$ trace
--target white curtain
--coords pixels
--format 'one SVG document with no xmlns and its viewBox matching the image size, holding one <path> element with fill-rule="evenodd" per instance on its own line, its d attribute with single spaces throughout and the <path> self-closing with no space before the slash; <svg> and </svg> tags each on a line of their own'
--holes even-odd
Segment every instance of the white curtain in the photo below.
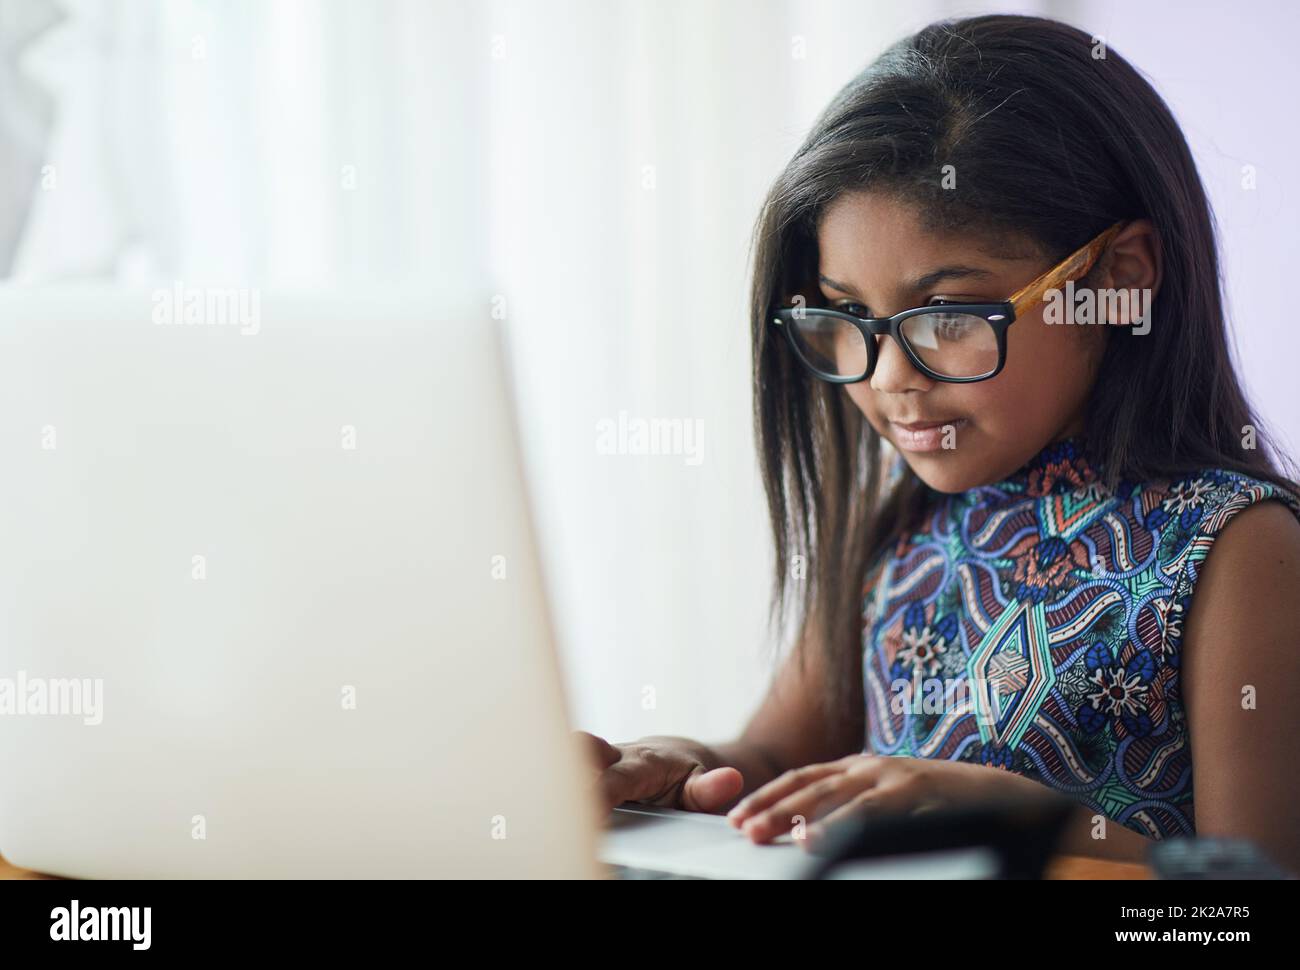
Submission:
<svg viewBox="0 0 1300 970">
<path fill-rule="evenodd" d="M 469 46 L 471 3 L 393 0 L 377 3 L 300 0 L 56 0 L 64 20 L 18 53 L 20 75 L 54 95 L 58 115 L 48 149 L 49 184 L 37 186 L 34 212 L 13 267 L 14 279 L 25 281 L 107 276 L 134 282 L 156 279 L 275 286 L 415 278 L 451 293 L 480 276 L 485 241 L 476 214 L 484 194 L 481 148 L 483 54 Z M 18 9 L 32 0 L 8 0 L 4 9 Z"/>
</svg>

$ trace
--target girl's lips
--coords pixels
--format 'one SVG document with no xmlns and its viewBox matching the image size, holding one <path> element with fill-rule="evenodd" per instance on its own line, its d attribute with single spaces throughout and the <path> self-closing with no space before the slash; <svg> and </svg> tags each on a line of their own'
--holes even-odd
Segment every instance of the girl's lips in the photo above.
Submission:
<svg viewBox="0 0 1300 970">
<path fill-rule="evenodd" d="M 903 423 L 892 421 L 890 423 L 898 427 L 911 431 L 916 431 L 934 427 L 940 427 L 946 424 L 956 424 L 960 419 L 953 418 L 944 420 L 934 421 L 926 421 Z"/>
<path fill-rule="evenodd" d="M 898 448 L 913 452 L 931 452 L 943 450 L 946 437 L 946 428 L 961 429 L 966 423 L 966 419 L 950 419 L 946 421 L 930 422 L 915 422 L 908 424 L 900 424 L 890 421 L 893 432 L 893 441 Z"/>
</svg>

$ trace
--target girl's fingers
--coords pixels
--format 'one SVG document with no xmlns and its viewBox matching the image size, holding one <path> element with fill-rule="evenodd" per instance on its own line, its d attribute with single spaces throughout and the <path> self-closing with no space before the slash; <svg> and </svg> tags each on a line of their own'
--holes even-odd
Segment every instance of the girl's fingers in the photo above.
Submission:
<svg viewBox="0 0 1300 970">
<path fill-rule="evenodd" d="M 840 772 L 812 783 L 797 791 L 765 810 L 752 815 L 744 824 L 742 829 L 754 842 L 764 842 L 790 831 L 799 821 L 807 825 L 851 801 L 873 783 L 870 779 L 846 772 Z M 801 840 L 806 831 L 801 830 L 798 834 Z"/>
<path fill-rule="evenodd" d="M 666 757 L 651 751 L 625 757 L 604 769 L 597 780 L 606 808 L 610 810 L 625 802 L 645 802 L 705 813 L 716 812 L 736 798 L 743 788 L 743 777 L 738 770 L 729 766 L 708 770 L 701 764 L 678 757 Z"/>
<path fill-rule="evenodd" d="M 662 795 L 665 784 L 662 771 L 650 769 L 644 761 L 633 759 L 620 761 L 611 765 L 602 772 L 598 780 L 598 786 L 607 812 L 625 802 L 649 799 Z"/>
<path fill-rule="evenodd" d="M 907 792 L 900 787 L 876 786 L 858 793 L 821 819 L 808 827 L 803 847 L 816 852 L 830 830 L 838 825 L 856 820 L 861 820 L 870 815 L 885 813 L 905 812 L 909 808 Z"/>
<path fill-rule="evenodd" d="M 734 807 L 727 815 L 728 821 L 735 827 L 740 827 L 752 816 L 770 807 L 791 794 L 827 776 L 842 772 L 843 768 L 837 761 L 810 765 L 789 771 L 758 789 Z"/>
<path fill-rule="evenodd" d="M 695 768 L 685 781 L 681 797 L 681 807 L 688 811 L 711 813 L 715 812 L 735 798 L 743 788 L 743 777 L 740 771 L 731 767 L 721 767 L 706 771 L 702 765 Z"/>
</svg>

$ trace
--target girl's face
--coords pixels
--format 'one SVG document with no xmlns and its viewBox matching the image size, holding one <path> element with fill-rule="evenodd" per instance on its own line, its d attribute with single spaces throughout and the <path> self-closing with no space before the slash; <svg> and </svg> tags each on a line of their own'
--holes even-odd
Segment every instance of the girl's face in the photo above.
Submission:
<svg viewBox="0 0 1300 970">
<path fill-rule="evenodd" d="M 895 445 L 914 472 L 932 489 L 949 494 L 1005 478 L 1050 442 L 1084 429 L 1084 411 L 1104 345 L 1106 326 L 1045 325 L 1041 301 L 1008 327 L 1006 362 L 1001 372 L 991 379 L 966 385 L 933 381 L 915 369 L 895 340 L 878 336 L 878 360 L 870 378 L 844 388 L 876 431 Z M 1003 252 L 989 253 L 987 236 L 923 231 L 916 209 L 886 193 L 858 192 L 841 196 L 827 208 L 818 229 L 820 286 L 827 305 L 863 316 L 883 317 L 936 301 L 1000 302 L 1052 266 L 1033 246 L 1018 240 L 995 240 Z M 952 447 L 926 440 L 943 434 L 917 435 L 899 425 L 918 424 L 954 425 L 947 437 Z"/>
</svg>

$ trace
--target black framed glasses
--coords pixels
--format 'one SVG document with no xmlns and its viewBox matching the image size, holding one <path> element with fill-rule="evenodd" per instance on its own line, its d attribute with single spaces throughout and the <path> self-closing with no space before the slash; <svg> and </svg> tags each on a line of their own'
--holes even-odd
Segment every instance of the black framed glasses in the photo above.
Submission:
<svg viewBox="0 0 1300 970">
<path fill-rule="evenodd" d="M 1004 301 L 993 303 L 947 303 L 910 309 L 886 318 L 865 318 L 830 308 L 797 306 L 777 309 L 771 322 L 783 329 L 798 359 L 817 378 L 832 383 L 845 384 L 863 381 L 873 373 L 878 357 L 878 337 L 888 335 L 896 341 L 916 370 L 936 381 L 956 383 L 978 382 L 996 376 L 1006 363 L 1006 330 L 1016 319 L 1045 295 L 1046 291 L 1087 273 L 1124 223 L 1119 221 Z"/>
</svg>

